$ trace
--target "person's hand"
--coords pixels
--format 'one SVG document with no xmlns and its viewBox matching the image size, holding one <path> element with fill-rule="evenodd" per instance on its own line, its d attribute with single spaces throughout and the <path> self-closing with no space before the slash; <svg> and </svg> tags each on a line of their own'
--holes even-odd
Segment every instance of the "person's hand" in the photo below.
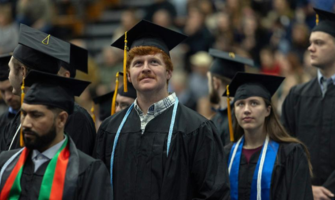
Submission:
<svg viewBox="0 0 335 200">
<path fill-rule="evenodd" d="M 312 188 L 314 200 L 332 200 L 330 199 L 334 197 L 334 194 L 330 191 L 324 187 L 322 186 L 312 186 Z"/>
</svg>

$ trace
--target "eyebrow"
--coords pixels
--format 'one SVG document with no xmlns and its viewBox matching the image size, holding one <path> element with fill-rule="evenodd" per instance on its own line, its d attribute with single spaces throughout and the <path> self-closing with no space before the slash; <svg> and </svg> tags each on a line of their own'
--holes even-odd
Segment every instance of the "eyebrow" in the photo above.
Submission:
<svg viewBox="0 0 335 200">
<path fill-rule="evenodd" d="M 40 113 L 41 114 L 45 114 L 42 112 L 37 110 L 27 111 L 21 108 L 20 111 L 28 113 L 39 114 Z"/>
</svg>

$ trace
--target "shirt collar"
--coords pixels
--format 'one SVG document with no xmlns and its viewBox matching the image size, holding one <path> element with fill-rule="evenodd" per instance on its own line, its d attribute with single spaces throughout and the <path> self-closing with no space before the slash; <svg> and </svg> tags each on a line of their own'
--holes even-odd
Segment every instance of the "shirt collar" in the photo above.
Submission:
<svg viewBox="0 0 335 200">
<path fill-rule="evenodd" d="M 17 114 L 18 111 L 13 109 L 12 107 L 9 107 L 8 110 L 9 113 L 13 114 Z"/>
<path fill-rule="evenodd" d="M 159 114 L 168 108 L 175 103 L 176 99 L 177 98 L 175 93 L 172 93 L 167 97 L 151 105 L 148 110 L 147 115 L 153 115 L 155 116 Z M 140 116 L 143 115 L 143 112 L 139 106 L 138 107 L 137 99 L 135 99 L 134 104 L 134 108 Z"/>
<path fill-rule="evenodd" d="M 317 70 L 317 74 L 318 80 L 320 87 L 324 87 L 322 85 L 322 80 L 323 76 L 320 71 L 321 70 Z M 335 86 L 335 74 L 332 76 L 331 77 L 332 81 Z"/>
<path fill-rule="evenodd" d="M 64 134 L 65 137 L 64 138 L 62 141 L 56 144 L 50 148 L 41 153 L 37 150 L 33 150 L 32 157 L 33 158 L 34 158 L 40 154 L 41 154 L 45 157 L 51 160 L 55 155 L 57 152 L 61 147 L 65 141 L 67 137 L 68 136 Z"/>
</svg>

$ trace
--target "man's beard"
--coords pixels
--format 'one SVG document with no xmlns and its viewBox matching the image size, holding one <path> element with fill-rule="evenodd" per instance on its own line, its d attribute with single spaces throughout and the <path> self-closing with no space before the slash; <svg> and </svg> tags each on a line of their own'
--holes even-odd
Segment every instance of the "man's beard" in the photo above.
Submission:
<svg viewBox="0 0 335 200">
<path fill-rule="evenodd" d="M 29 149 L 34 149 L 38 150 L 43 149 L 47 146 L 55 139 L 57 134 L 55 125 L 53 125 L 50 130 L 47 134 L 41 136 L 39 135 L 35 132 L 29 129 L 25 129 L 22 133 L 24 134 L 26 133 L 34 136 L 34 138 L 33 138 L 27 137 L 29 138 L 23 137 L 24 139 L 25 146 Z"/>
<path fill-rule="evenodd" d="M 220 96 L 219 96 L 218 92 L 213 89 L 209 92 L 209 97 L 210 103 L 215 104 L 219 104 L 220 102 Z"/>
</svg>

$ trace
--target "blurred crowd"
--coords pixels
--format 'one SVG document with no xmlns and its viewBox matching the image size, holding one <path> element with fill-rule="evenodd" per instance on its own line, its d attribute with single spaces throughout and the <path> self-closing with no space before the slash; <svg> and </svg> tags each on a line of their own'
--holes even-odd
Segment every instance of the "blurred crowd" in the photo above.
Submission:
<svg viewBox="0 0 335 200">
<path fill-rule="evenodd" d="M 175 91 L 181 102 L 209 118 L 213 113 L 208 99 L 207 72 L 212 61 L 212 57 L 207 53 L 209 48 L 214 48 L 224 51 L 233 52 L 241 56 L 251 58 L 255 61 L 255 66 L 249 66 L 247 71 L 251 72 L 286 76 L 285 80 L 275 96 L 274 101 L 280 114 L 282 103 L 292 86 L 306 82 L 316 76 L 316 69 L 310 66 L 308 49 L 310 30 L 315 24 L 315 14 L 312 6 L 319 2 L 330 11 L 333 11 L 333 2 L 329 1 L 295 0 L 154 0 L 148 5 L 137 7 L 125 6 L 122 1 L 94 0 L 0 0 L 0 54 L 10 53 L 17 45 L 20 22 L 86 48 L 83 29 L 86 23 L 93 23 L 104 10 L 123 9 L 118 28 L 111 31 L 111 43 L 143 18 L 165 27 L 184 33 L 189 38 L 171 52 L 171 56 L 174 66 L 173 78 L 170 82 L 170 92 Z M 78 72 L 76 78 L 93 81 L 90 88 L 76 101 L 89 111 L 92 104 L 92 97 L 104 94 L 114 89 L 115 79 L 115 73 L 122 70 L 123 62 L 123 51 L 106 44 L 97 55 L 92 55 L 89 59 L 89 71 L 88 75 Z"/>
</svg>

